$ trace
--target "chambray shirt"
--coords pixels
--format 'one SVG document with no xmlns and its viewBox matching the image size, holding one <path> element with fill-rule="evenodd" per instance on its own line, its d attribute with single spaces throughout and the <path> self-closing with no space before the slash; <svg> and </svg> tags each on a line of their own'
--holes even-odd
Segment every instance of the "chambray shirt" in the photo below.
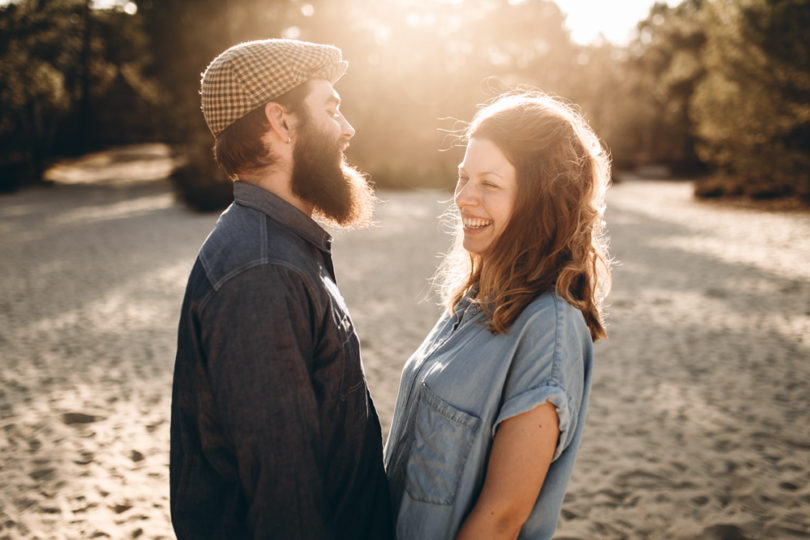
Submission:
<svg viewBox="0 0 810 540">
<path fill-rule="evenodd" d="M 234 183 L 234 203 L 224 212 L 202 247 L 188 281 L 179 327 L 172 402 L 170 469 L 171 515 L 178 539 L 229 538 L 331 539 L 390 538 L 394 534 L 388 491 L 382 460 L 382 441 L 380 425 L 364 377 L 358 341 L 349 314 L 335 282 L 328 234 L 304 213 L 264 189 L 242 182 Z"/>
<path fill-rule="evenodd" d="M 593 353 L 592 341 L 582 313 L 553 293 L 541 295 L 528 305 L 505 334 L 493 335 L 487 329 L 486 317 L 478 305 L 464 297 L 452 314 L 443 315 L 422 344 L 406 363 L 402 374 L 395 412 L 385 451 L 385 461 L 396 519 L 397 539 L 452 539 L 476 502 L 482 488 L 494 437 L 499 423 L 548 401 L 556 407 L 561 432 L 555 454 L 537 501 L 518 538 L 543 539 L 552 537 L 581 439 L 588 400 Z"/>
</svg>

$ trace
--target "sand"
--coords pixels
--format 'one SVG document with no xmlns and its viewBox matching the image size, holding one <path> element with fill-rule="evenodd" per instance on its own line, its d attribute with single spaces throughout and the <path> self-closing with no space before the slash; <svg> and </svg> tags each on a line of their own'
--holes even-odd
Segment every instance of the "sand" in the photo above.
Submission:
<svg viewBox="0 0 810 540">
<path fill-rule="evenodd" d="M 684 538 L 725 539 L 810 538 L 810 214 L 721 207 L 693 201 L 690 183 L 636 180 L 616 184 L 610 192 L 608 222 L 616 265 L 609 315 L 609 340 L 599 341 L 588 424 L 558 530 L 557 539 Z M 217 216 L 194 214 L 174 200 L 165 177 L 172 163 L 164 146 L 146 145 L 93 155 L 50 171 L 56 185 L 0 197 L 0 538 L 173 538 L 168 510 L 168 453 L 171 379 L 177 322 L 185 281 L 197 250 Z M 334 253 L 338 280 L 361 338 L 368 381 L 386 432 L 390 423 L 401 366 L 440 313 L 427 281 L 449 240 L 436 218 L 446 208 L 447 192 L 382 192 L 375 228 L 335 235 Z"/>
</svg>

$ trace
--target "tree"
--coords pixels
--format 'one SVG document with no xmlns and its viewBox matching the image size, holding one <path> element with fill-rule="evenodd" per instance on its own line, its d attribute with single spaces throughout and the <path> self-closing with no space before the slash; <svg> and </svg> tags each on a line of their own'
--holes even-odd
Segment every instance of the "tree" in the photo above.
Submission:
<svg viewBox="0 0 810 540">
<path fill-rule="evenodd" d="M 129 96 L 143 100 L 115 125 L 115 134 L 126 133 L 129 126 L 144 125 L 144 110 L 155 90 L 141 72 L 147 61 L 137 19 L 123 13 L 90 10 L 88 0 L 24 0 L 0 8 L 0 74 L 4 83 L 0 88 L 0 166 L 3 172 L 1 190 L 10 190 L 23 183 L 39 181 L 49 159 L 57 155 L 86 151 L 90 143 L 104 143 L 107 136 L 98 130 L 96 107 L 111 99 Z"/>
<path fill-rule="evenodd" d="M 628 47 L 628 56 L 624 74 L 626 78 L 624 86 L 631 96 L 633 105 L 624 121 L 632 124 L 632 128 L 627 130 L 631 140 L 628 146 L 634 149 L 636 162 L 668 163 L 676 170 L 687 172 L 701 171 L 702 165 L 696 153 L 692 121 L 689 115 L 689 103 L 697 85 L 705 73 L 702 57 L 702 52 L 706 39 L 701 14 L 705 2 L 701 0 L 686 0 L 673 8 L 659 1 L 652 6 L 646 19 L 638 24 L 638 36 Z"/>
<path fill-rule="evenodd" d="M 576 87 L 576 74 L 569 68 L 577 52 L 563 27 L 564 18 L 558 7 L 551 1 L 470 0 L 461 4 L 439 1 L 414 3 L 395 0 L 279 0 L 272 2 L 257 0 L 144 0 L 140 4 L 152 42 L 155 73 L 166 93 L 169 140 L 210 147 L 212 141 L 199 111 L 198 91 L 201 72 L 217 53 L 243 40 L 288 37 L 338 45 L 350 63 L 349 74 L 338 84 L 347 116 L 358 131 L 350 151 L 352 160 L 370 173 L 377 186 L 402 187 L 452 186 L 459 156 L 436 151 L 445 144 L 440 128 L 453 127 L 441 118 L 452 117 L 468 120 L 475 111 L 475 105 L 492 96 L 491 78 L 495 77 L 502 82 L 501 88 L 514 83 L 531 84 L 562 95 Z M 204 152 L 195 149 L 188 155 L 205 156 Z M 197 162 L 195 172 L 204 167 Z"/>
<path fill-rule="evenodd" d="M 719 0 L 708 4 L 706 25 L 708 40 L 704 58 L 708 74 L 698 87 L 691 104 L 691 110 L 700 140 L 699 151 L 701 157 L 715 166 L 721 174 L 734 180 L 726 191 L 761 197 L 798 195 L 810 201 L 810 44 L 804 36 L 810 23 L 810 3 L 806 0 L 746 0 L 735 2 Z"/>
<path fill-rule="evenodd" d="M 0 77 L 5 82 L 0 88 L 0 138 L 3 149 L 0 165 L 4 171 L 3 190 L 11 189 L 22 180 L 18 177 L 11 177 L 14 172 L 32 178 L 40 178 L 57 130 L 57 126 L 70 109 L 69 68 L 73 63 L 73 50 L 77 42 L 67 24 L 73 11 L 68 3 L 45 2 L 41 3 L 26 2 L 18 4 L 10 4 L 0 11 L 0 52 Z"/>
</svg>

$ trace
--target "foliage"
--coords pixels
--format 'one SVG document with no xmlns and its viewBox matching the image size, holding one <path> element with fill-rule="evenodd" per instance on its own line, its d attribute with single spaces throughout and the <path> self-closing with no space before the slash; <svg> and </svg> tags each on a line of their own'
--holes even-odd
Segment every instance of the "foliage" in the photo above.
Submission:
<svg viewBox="0 0 810 540">
<path fill-rule="evenodd" d="M 625 48 L 602 41 L 586 47 L 571 42 L 562 11 L 551 0 L 420 0 L 137 0 L 137 15 L 128 15 L 120 9 L 92 9 L 92 0 L 20 0 L 0 8 L 0 107 L 0 174 L 7 188 L 22 176 L 37 178 L 50 157 L 110 144 L 159 138 L 185 149 L 188 165 L 172 177 L 178 196 L 196 208 L 219 208 L 232 198 L 210 154 L 212 140 L 199 109 L 200 74 L 218 53 L 243 40 L 290 37 L 338 45 L 351 66 L 337 87 L 343 98 L 343 110 L 357 131 L 349 153 L 352 162 L 370 173 L 377 187 L 451 187 L 461 153 L 456 136 L 481 102 L 516 84 L 536 87 L 576 103 L 605 142 L 618 168 L 630 169 L 644 164 L 666 164 L 677 172 L 699 172 L 711 167 L 717 174 L 700 186 L 700 193 L 737 193 L 768 196 L 799 193 L 810 199 L 810 44 L 802 34 L 810 22 L 809 0 L 685 0 L 675 6 L 657 2 L 638 26 L 638 37 Z"/>
<path fill-rule="evenodd" d="M 0 8 L 0 74 L 4 83 L 0 89 L 0 167 L 4 172 L 0 186 L 5 191 L 25 182 L 39 180 L 48 159 L 55 155 L 86 151 L 95 141 L 126 140 L 127 133 L 142 139 L 150 133 L 150 126 L 143 118 L 156 93 L 153 85 L 142 76 L 143 67 L 149 60 L 143 49 L 145 44 L 136 19 L 120 12 L 90 10 L 89 1 L 69 0 L 23 0 Z M 103 128 L 100 115 L 116 122 Z M 111 111 L 130 111 L 114 117 L 103 113 Z M 122 99 L 136 101 L 125 108 Z M 132 131 L 127 127 L 140 127 Z"/>
<path fill-rule="evenodd" d="M 631 162 L 636 164 L 663 163 L 670 165 L 675 171 L 691 173 L 702 170 L 702 165 L 696 155 L 692 124 L 688 114 L 688 105 L 696 85 L 705 74 L 701 55 L 705 40 L 705 32 L 700 16 L 704 2 L 700 0 L 686 0 L 673 8 L 662 2 L 654 4 L 647 18 L 638 24 L 638 36 L 628 47 L 626 65 L 620 72 L 626 78 L 622 86 L 632 99 L 625 102 L 624 116 L 617 121 L 632 124 L 627 130 L 630 139 L 627 145 Z"/>
<path fill-rule="evenodd" d="M 707 74 L 694 95 L 691 110 L 701 142 L 699 148 L 701 158 L 716 165 L 721 173 L 741 180 L 732 184 L 739 193 L 756 197 L 775 197 L 796 194 L 810 201 L 810 44 L 804 36 L 810 23 L 810 4 L 805 0 L 746 0 L 739 2 L 716 1 L 706 9 L 708 41 L 704 56 Z"/>
<path fill-rule="evenodd" d="M 57 124 L 69 111 L 71 103 L 68 80 L 73 53 L 71 40 L 62 39 L 69 34 L 68 23 L 72 10 L 65 4 L 49 4 L 45 10 L 37 10 L 32 3 L 11 4 L 0 12 L 0 52 L 0 76 L 4 82 L 0 89 L 0 140 L 4 149 L 2 166 L 4 171 L 3 186 L 5 192 L 20 180 L 9 176 L 10 171 L 38 174 L 54 138 Z M 32 169 L 26 172 L 23 163 Z"/>
<path fill-rule="evenodd" d="M 182 162 L 172 173 L 170 177 L 177 198 L 182 201 L 190 208 L 199 212 L 209 212 L 221 210 L 233 201 L 232 188 L 232 183 L 221 168 L 213 167 L 211 163 L 212 158 L 210 149 L 203 145 L 178 146 L 176 158 Z"/>
<path fill-rule="evenodd" d="M 469 0 L 463 6 L 440 2 L 409 3 L 391 0 L 330 1 L 325 0 L 264 2 L 256 0 L 191 2 L 179 0 L 145 0 L 141 5 L 153 45 L 156 76 L 172 91 L 170 112 L 172 131 L 166 135 L 175 141 L 202 140 L 207 132 L 198 109 L 199 76 L 214 55 L 237 42 L 270 37 L 292 37 L 338 45 L 350 63 L 349 73 L 338 83 L 346 115 L 358 130 L 350 151 L 352 160 L 368 172 L 379 187 L 447 187 L 453 184 L 458 153 L 436 151 L 447 144 L 442 129 L 457 127 L 453 118 L 469 119 L 478 104 L 507 83 L 530 83 L 563 94 L 575 86 L 570 66 L 577 52 L 563 27 L 563 15 L 553 2 L 534 0 L 514 5 L 504 0 Z M 180 22 L 185 32 L 176 32 Z"/>
</svg>

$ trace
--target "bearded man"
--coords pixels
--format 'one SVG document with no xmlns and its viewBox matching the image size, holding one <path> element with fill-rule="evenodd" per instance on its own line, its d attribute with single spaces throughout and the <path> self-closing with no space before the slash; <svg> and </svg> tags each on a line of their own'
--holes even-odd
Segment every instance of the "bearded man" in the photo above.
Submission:
<svg viewBox="0 0 810 540">
<path fill-rule="evenodd" d="M 234 181 L 234 202 L 223 214 L 201 248 L 189 278 L 181 315 L 173 384 L 170 471 L 172 521 L 178 538 L 353 538 L 392 538 L 392 521 L 388 488 L 382 463 L 380 424 L 366 384 L 357 338 L 348 311 L 336 285 L 330 250 L 331 238 L 312 216 L 343 226 L 368 224 L 374 197 L 363 176 L 345 163 L 344 152 L 355 132 L 340 110 L 340 97 L 332 86 L 347 70 L 339 48 L 294 40 L 273 39 L 240 44 L 217 56 L 204 72 L 201 87 L 202 112 L 215 140 L 215 158 Z"/>
</svg>

